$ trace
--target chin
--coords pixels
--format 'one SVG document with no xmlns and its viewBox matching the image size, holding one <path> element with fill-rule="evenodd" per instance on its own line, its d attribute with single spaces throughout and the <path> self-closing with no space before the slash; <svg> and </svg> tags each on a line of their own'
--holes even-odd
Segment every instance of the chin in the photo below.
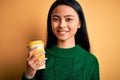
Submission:
<svg viewBox="0 0 120 80">
<path fill-rule="evenodd" d="M 58 41 L 66 41 L 68 39 L 64 38 L 58 38 Z"/>
</svg>

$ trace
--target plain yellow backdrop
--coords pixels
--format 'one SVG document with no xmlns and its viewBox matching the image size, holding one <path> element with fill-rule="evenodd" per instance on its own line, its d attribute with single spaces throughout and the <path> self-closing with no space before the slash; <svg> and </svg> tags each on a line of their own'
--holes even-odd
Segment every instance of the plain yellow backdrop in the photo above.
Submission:
<svg viewBox="0 0 120 80">
<path fill-rule="evenodd" d="M 0 80 L 21 80 L 21 76 L 23 72 L 25 69 L 26 63 L 26 59 L 28 52 L 27 45 L 29 41 L 33 40 L 42 39 L 45 43 L 46 39 L 46 24 L 48 11 L 50 6 L 55 0 L 0 0 Z M 119 60 L 120 54 L 120 15 L 119 17 L 120 11 L 120 0 L 78 0 L 82 6 L 85 14 L 87 26 L 88 31 L 91 44 L 91 52 L 98 58 L 100 66 L 100 76 L 101 80 L 120 80 L 120 58 Z"/>
</svg>

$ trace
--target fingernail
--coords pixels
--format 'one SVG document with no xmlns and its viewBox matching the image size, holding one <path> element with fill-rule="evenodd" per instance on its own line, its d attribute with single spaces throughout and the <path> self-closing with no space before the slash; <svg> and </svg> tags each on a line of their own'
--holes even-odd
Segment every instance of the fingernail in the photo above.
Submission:
<svg viewBox="0 0 120 80">
<path fill-rule="evenodd" d="M 35 54 L 35 56 L 40 56 L 42 54 L 37 53 L 39 54 Z"/>
<path fill-rule="evenodd" d="M 48 58 L 45 58 L 46 61 Z"/>
</svg>

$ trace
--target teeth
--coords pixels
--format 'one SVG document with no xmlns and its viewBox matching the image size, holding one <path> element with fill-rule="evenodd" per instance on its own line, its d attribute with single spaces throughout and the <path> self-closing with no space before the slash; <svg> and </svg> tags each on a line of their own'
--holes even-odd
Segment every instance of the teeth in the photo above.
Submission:
<svg viewBox="0 0 120 80">
<path fill-rule="evenodd" d="M 62 34 L 67 33 L 65 32 L 59 32 Z"/>
<path fill-rule="evenodd" d="M 66 34 L 67 31 L 58 31 L 59 34 Z"/>
</svg>

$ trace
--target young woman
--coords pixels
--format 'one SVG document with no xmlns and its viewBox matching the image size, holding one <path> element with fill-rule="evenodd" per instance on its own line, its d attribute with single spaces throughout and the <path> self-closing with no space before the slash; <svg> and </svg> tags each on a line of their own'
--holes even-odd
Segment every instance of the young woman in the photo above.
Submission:
<svg viewBox="0 0 120 80">
<path fill-rule="evenodd" d="M 94 55 L 90 53 L 90 46 L 87 31 L 86 27 L 85 18 L 81 7 L 79 3 L 75 0 L 56 0 L 51 7 L 49 11 L 47 25 L 48 34 L 46 50 L 46 57 L 45 59 L 41 59 L 36 61 L 35 58 L 43 54 L 44 53 L 40 53 L 37 55 L 31 56 L 32 52 L 33 54 L 35 50 L 30 51 L 29 55 L 27 59 L 27 67 L 22 77 L 22 80 L 99 80 L 99 65 L 97 59 Z M 46 68 L 43 70 L 37 70 L 41 65 L 45 64 L 46 64 Z M 47 61 L 46 59 L 47 57 Z"/>
</svg>

